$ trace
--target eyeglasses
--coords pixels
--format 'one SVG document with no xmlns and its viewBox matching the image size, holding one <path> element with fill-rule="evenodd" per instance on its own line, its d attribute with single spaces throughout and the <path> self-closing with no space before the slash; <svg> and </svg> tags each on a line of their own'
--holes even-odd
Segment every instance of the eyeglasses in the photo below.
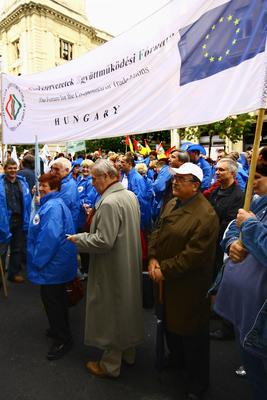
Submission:
<svg viewBox="0 0 267 400">
<path fill-rule="evenodd" d="M 181 176 L 176 175 L 172 177 L 172 179 L 173 181 L 186 183 L 187 182 L 195 182 L 195 180 L 191 179 L 187 179 Z"/>
</svg>

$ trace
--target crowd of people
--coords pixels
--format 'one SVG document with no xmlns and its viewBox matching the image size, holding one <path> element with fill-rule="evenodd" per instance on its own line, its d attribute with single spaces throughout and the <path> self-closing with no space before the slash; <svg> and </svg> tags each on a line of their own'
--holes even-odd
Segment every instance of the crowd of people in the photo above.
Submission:
<svg viewBox="0 0 267 400">
<path fill-rule="evenodd" d="M 168 153 L 152 151 L 145 156 L 135 153 L 95 152 L 89 155 L 80 154 L 73 158 L 69 155 L 57 154 L 53 159 L 49 153 L 41 156 L 41 174 L 37 182 L 35 177 L 33 152 L 24 152 L 20 166 L 8 155 L 0 174 L 0 250 L 1 260 L 9 281 L 17 284 L 25 282 L 24 265 L 29 281 L 40 286 L 40 293 L 49 324 L 46 335 L 52 339 L 52 345 L 47 354 L 47 360 L 55 360 L 62 357 L 72 348 L 73 342 L 68 312 L 66 285 L 77 276 L 87 281 L 87 291 L 85 325 L 85 344 L 102 349 L 103 353 L 98 362 L 89 360 L 85 367 L 96 376 L 118 378 L 123 362 L 132 366 L 135 362 L 136 346 L 144 340 L 142 304 L 142 271 L 147 271 L 154 284 L 156 303 L 158 285 L 164 288 L 165 338 L 169 352 L 163 366 L 183 369 L 186 399 L 196 400 L 204 398 L 209 386 L 210 338 L 223 340 L 235 337 L 240 349 L 244 372 L 250 381 L 254 400 L 266 399 L 267 389 L 267 334 L 266 325 L 267 281 L 266 277 L 267 257 L 267 202 L 267 146 L 260 149 L 255 177 L 252 207 L 250 213 L 242 209 L 250 165 L 250 153 L 227 153 L 222 149 L 217 152 L 217 161 L 203 156 L 201 145 L 190 144 L 186 149 L 173 149 Z M 215 294 L 215 305 L 211 306 L 208 292 L 219 273 L 223 276 Z M 220 328 L 210 332 L 209 323 L 211 312 L 220 316 Z"/>
</svg>

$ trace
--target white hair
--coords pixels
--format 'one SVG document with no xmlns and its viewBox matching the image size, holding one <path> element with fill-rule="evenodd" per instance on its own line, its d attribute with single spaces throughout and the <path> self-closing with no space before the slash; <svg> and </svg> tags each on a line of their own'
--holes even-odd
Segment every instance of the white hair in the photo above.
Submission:
<svg viewBox="0 0 267 400">
<path fill-rule="evenodd" d="M 56 159 L 51 162 L 50 166 L 53 166 L 55 164 L 59 164 L 65 169 L 69 171 L 71 170 L 71 163 L 67 158 L 63 157 L 60 157 Z"/>
</svg>

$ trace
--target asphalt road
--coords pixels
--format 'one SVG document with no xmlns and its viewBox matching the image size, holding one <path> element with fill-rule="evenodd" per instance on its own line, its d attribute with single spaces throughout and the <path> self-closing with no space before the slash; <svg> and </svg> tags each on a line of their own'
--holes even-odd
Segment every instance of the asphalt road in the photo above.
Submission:
<svg viewBox="0 0 267 400">
<path fill-rule="evenodd" d="M 45 335 L 47 324 L 45 313 L 39 297 L 39 288 L 28 283 L 24 284 L 9 283 L 9 299 L 4 298 L 2 288 L 0 292 L 0 400 L 147 400 L 179 400 L 183 398 L 183 390 L 181 380 L 177 372 L 173 371 L 165 371 L 159 374 L 154 367 L 155 318 L 152 310 L 144 310 L 146 333 L 145 343 L 138 348 L 136 365 L 132 367 L 123 366 L 120 378 L 116 380 L 96 378 L 88 373 L 84 364 L 90 359 L 97 359 L 100 351 L 84 346 L 83 341 L 84 319 L 84 301 L 70 310 L 75 345 L 71 352 L 61 359 L 53 362 L 47 361 L 45 357 L 51 342 Z M 244 379 L 236 378 L 233 373 L 234 369 L 240 364 L 239 356 L 234 341 L 226 342 L 211 342 L 211 386 L 206 400 L 249 400 L 250 396 L 248 382 Z"/>
</svg>

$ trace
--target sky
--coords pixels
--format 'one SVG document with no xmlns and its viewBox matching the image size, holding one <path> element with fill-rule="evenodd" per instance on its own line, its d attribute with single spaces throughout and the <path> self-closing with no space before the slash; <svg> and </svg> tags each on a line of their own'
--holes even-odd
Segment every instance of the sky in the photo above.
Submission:
<svg viewBox="0 0 267 400">
<path fill-rule="evenodd" d="M 170 1 L 168 0 L 87 0 L 87 10 L 89 19 L 93 26 L 105 30 L 115 36 L 123 32 L 150 15 Z"/>
<path fill-rule="evenodd" d="M 165 4 L 169 2 L 169 0 L 86 0 L 88 17 L 90 22 L 93 26 L 106 31 L 115 36 L 123 32 L 150 15 Z M 2 7 L 3 0 L 0 0 L 0 11 Z"/>
</svg>

